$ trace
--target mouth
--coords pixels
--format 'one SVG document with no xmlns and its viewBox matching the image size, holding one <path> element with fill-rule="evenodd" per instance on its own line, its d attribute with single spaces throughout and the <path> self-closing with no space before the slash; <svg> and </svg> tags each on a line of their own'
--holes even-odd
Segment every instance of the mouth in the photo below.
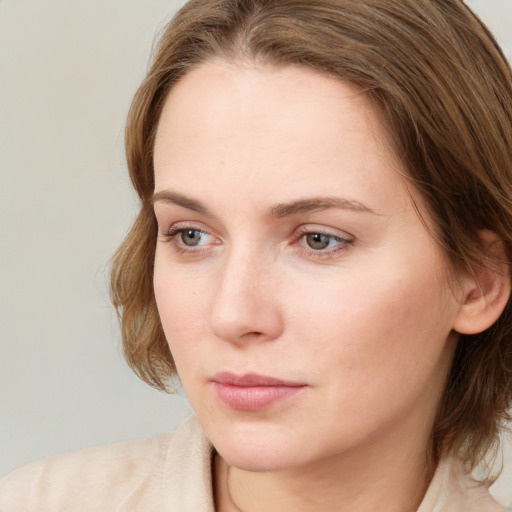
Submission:
<svg viewBox="0 0 512 512">
<path fill-rule="evenodd" d="M 268 407 L 276 403 L 296 395 L 307 387 L 306 383 L 300 382 L 288 381 L 272 377 L 255 374 L 247 374 L 239 376 L 229 372 L 219 372 L 211 380 L 216 394 L 218 398 L 223 404 L 232 409 L 243 411 L 257 411 Z"/>
</svg>

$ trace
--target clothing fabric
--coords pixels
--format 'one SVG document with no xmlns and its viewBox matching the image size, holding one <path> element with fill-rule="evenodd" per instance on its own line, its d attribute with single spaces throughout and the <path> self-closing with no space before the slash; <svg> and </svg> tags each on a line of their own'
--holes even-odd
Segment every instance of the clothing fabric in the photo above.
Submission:
<svg viewBox="0 0 512 512">
<path fill-rule="evenodd" d="M 176 432 L 141 441 L 116 444 L 48 458 L 28 465 L 12 473 L 0 481 L 0 512 L 214 512 L 212 492 L 211 467 L 213 456 L 213 449 L 196 418 L 192 416 Z M 462 463 L 454 459 L 444 459 L 439 465 L 418 512 L 504 512 L 504 508 L 493 499 L 485 486 L 470 477 L 465 471 Z"/>
</svg>

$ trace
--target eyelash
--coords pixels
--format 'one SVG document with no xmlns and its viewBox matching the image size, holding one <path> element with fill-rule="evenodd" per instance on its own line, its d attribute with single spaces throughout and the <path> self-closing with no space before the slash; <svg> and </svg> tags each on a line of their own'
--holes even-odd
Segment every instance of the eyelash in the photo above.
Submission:
<svg viewBox="0 0 512 512">
<path fill-rule="evenodd" d="M 334 255 L 347 250 L 354 240 L 352 239 L 319 230 L 310 229 L 306 227 L 300 227 L 298 237 L 296 244 L 301 246 L 302 250 L 306 251 L 310 256 L 318 258 L 328 258 L 334 256 Z M 327 250 L 317 250 L 301 245 L 301 242 L 307 235 L 321 235 L 327 237 L 331 240 L 339 241 L 339 245 Z"/>
<path fill-rule="evenodd" d="M 188 226 L 182 227 L 177 226 L 175 227 L 171 227 L 168 232 L 162 235 L 164 238 L 163 242 L 172 244 L 174 250 L 181 254 L 186 254 L 190 255 L 195 254 L 199 254 L 207 250 L 203 248 L 194 248 L 188 249 L 175 238 L 179 235 L 187 231 L 194 231 L 199 233 L 202 235 L 210 235 L 205 231 L 192 226 Z"/>
<path fill-rule="evenodd" d="M 311 257 L 318 258 L 328 258 L 338 253 L 348 250 L 354 240 L 318 230 L 310 229 L 304 227 L 299 230 L 297 240 L 291 245 L 297 245 Z M 187 231 L 193 231 L 203 235 L 212 236 L 208 232 L 193 226 L 176 226 L 170 228 L 168 232 L 160 236 L 164 236 L 163 242 L 172 244 L 174 250 L 181 254 L 190 255 L 199 255 L 209 249 L 198 246 L 189 246 L 192 248 L 186 248 L 186 246 L 177 239 L 177 236 Z M 316 250 L 301 244 L 301 242 L 307 235 L 321 235 L 327 237 L 331 240 L 334 240 L 340 244 L 328 250 Z"/>
</svg>

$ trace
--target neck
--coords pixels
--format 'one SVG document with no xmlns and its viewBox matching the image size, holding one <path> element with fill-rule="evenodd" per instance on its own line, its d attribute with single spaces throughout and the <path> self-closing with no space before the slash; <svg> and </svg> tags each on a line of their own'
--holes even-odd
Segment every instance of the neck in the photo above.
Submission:
<svg viewBox="0 0 512 512">
<path fill-rule="evenodd" d="M 420 504 L 433 475 L 435 465 L 429 464 L 425 455 L 427 448 L 426 443 L 419 447 L 415 438 L 402 437 L 397 449 L 380 449 L 370 445 L 353 453 L 344 453 L 307 465 L 278 471 L 260 472 L 245 471 L 231 466 L 218 455 L 214 467 L 215 474 L 216 508 L 217 512 L 275 512 L 286 510 L 297 512 L 354 512 L 369 512 L 384 509 L 388 512 L 416 512 Z"/>
</svg>

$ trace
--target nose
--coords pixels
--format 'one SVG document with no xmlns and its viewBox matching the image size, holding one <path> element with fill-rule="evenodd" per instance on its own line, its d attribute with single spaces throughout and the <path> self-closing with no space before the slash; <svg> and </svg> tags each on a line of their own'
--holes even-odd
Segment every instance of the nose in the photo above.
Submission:
<svg viewBox="0 0 512 512">
<path fill-rule="evenodd" d="M 223 263 L 223 267 L 219 275 L 217 291 L 214 295 L 210 318 L 211 330 L 217 338 L 235 344 L 243 344 L 256 341 L 260 342 L 276 340 L 283 331 L 283 321 L 281 309 L 278 304 L 277 291 L 279 278 L 270 262 L 264 262 L 245 253 L 233 253 L 227 257 Z"/>
</svg>

